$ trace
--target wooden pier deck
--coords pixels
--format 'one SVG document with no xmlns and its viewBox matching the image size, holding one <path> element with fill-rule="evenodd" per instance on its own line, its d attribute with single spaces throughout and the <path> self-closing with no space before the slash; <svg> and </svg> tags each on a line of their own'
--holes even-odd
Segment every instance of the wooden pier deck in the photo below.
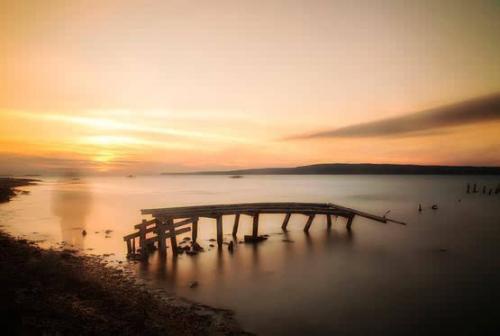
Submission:
<svg viewBox="0 0 500 336">
<path fill-rule="evenodd" d="M 378 216 L 365 212 L 329 203 L 311 203 L 281 202 L 279 203 L 250 203 L 209 205 L 147 209 L 142 209 L 140 214 L 152 216 L 151 220 L 145 220 L 134 226 L 137 231 L 124 237 L 129 255 L 135 255 L 139 250 L 142 256 L 147 256 L 148 246 L 156 243 L 160 253 L 166 253 L 166 240 L 169 239 L 173 254 L 177 255 L 177 235 L 191 231 L 193 244 L 197 242 L 198 224 L 199 218 L 206 218 L 215 219 L 217 234 L 217 243 L 220 247 L 223 242 L 223 233 L 222 218 L 226 215 L 235 215 L 232 234 L 235 238 L 238 233 L 238 228 L 241 215 L 252 216 L 252 235 L 246 238 L 258 241 L 259 235 L 259 214 L 283 214 L 282 230 L 286 231 L 288 223 L 292 215 L 302 215 L 308 217 L 303 230 L 307 233 L 313 223 L 315 217 L 319 215 L 326 216 L 328 228 L 332 225 L 332 216 L 342 217 L 346 219 L 346 229 L 351 229 L 355 216 L 363 217 L 374 221 L 383 223 L 392 222 L 404 225 L 405 223 L 390 219 L 384 216 Z M 137 239 L 140 250 L 136 249 L 136 241 Z"/>
</svg>

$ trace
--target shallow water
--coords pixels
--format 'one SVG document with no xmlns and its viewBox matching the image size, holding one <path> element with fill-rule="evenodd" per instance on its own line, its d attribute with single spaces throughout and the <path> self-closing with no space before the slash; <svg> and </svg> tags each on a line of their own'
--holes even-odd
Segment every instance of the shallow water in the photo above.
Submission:
<svg viewBox="0 0 500 336">
<path fill-rule="evenodd" d="M 75 180 L 46 179 L 39 185 L 22 188 L 31 191 L 31 195 L 21 195 L 9 203 L 0 205 L 0 224 L 13 234 L 39 240 L 41 246 L 53 246 L 63 240 L 87 253 L 114 254 L 113 259 L 125 261 L 126 246 L 122 239 L 142 219 L 139 210 L 144 208 L 221 203 L 280 201 L 329 202 L 383 215 L 389 209 L 389 216 L 407 222 L 407 226 L 383 224 L 356 217 L 350 234 L 345 228 L 345 222 L 340 218 L 328 232 L 323 216 L 317 216 L 308 235 L 301 232 L 307 217 L 294 214 L 285 235 L 280 228 L 283 215 L 261 215 L 259 233 L 270 234 L 269 240 L 256 246 L 237 243 L 234 253 L 209 247 L 208 239 L 215 238 L 215 220 L 200 220 L 198 240 L 208 250 L 194 257 L 183 255 L 174 260 L 169 252 L 165 262 L 153 254 L 148 264 L 133 264 L 136 274 L 150 284 L 202 303 L 235 310 L 237 318 L 246 330 L 267 335 L 290 335 L 335 333 L 344 335 L 385 334 L 415 334 L 432 331 L 475 334 L 486 327 L 496 328 L 496 305 L 500 292 L 500 195 L 465 194 L 467 181 L 494 189 L 500 181 L 500 177 L 475 176 L 248 176 L 235 180 L 224 176 L 162 176 L 157 177 L 98 177 Z M 239 238 L 251 230 L 251 219 L 241 216 Z M 224 233 L 231 233 L 233 215 L 224 218 Z M 198 288 L 189 288 L 190 281 L 199 281 Z M 431 204 L 439 204 L 439 210 L 430 210 Z M 421 202 L 425 211 L 416 211 Z M 84 229 L 88 232 L 84 238 L 80 232 Z M 232 236 L 225 234 L 225 240 L 230 241 Z"/>
</svg>

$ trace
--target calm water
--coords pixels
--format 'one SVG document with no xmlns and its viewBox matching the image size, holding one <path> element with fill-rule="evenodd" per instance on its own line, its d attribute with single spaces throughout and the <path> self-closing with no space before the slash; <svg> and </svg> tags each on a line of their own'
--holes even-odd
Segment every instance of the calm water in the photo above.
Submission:
<svg viewBox="0 0 500 336">
<path fill-rule="evenodd" d="M 352 232 L 348 233 L 342 220 L 335 222 L 331 231 L 326 231 L 325 218 L 316 218 L 308 236 L 301 232 L 307 218 L 300 215 L 292 216 L 287 235 L 280 231 L 282 216 L 266 215 L 261 217 L 260 233 L 271 235 L 269 240 L 257 246 L 237 244 L 234 253 L 209 247 L 208 239 L 215 237 L 215 221 L 200 221 L 199 242 L 208 250 L 195 257 L 181 255 L 175 260 L 169 254 L 165 263 L 153 255 L 147 264 L 133 264 L 132 269 L 150 285 L 202 303 L 235 310 L 237 318 L 246 330 L 267 335 L 335 334 L 348 335 L 385 334 L 415 334 L 432 331 L 476 334 L 487 326 L 491 332 L 498 326 L 497 308 L 500 290 L 500 195 L 465 194 L 466 182 L 473 182 L 495 188 L 500 181 L 500 177 L 443 176 L 251 176 L 236 180 L 221 176 L 163 176 L 129 178 L 121 177 L 91 178 L 74 181 L 46 179 L 41 185 L 23 188 L 32 194 L 17 197 L 10 203 L 0 205 L 0 223 L 11 233 L 40 241 L 41 246 L 53 246 L 63 239 L 86 253 L 109 254 L 117 261 L 125 260 L 126 246 L 122 239 L 141 220 L 140 209 L 146 208 L 217 203 L 280 201 L 331 202 L 378 214 L 391 210 L 390 217 L 405 221 L 410 225 L 383 224 L 359 218 L 355 219 Z M 250 218 L 241 217 L 240 236 L 251 231 Z M 230 234 L 233 218 L 229 215 L 224 221 L 224 232 Z M 198 288 L 189 289 L 189 282 L 199 281 Z M 421 214 L 417 210 L 419 202 L 425 207 Z M 439 204 L 439 210 L 430 210 L 430 205 Z M 82 238 L 82 228 L 89 233 Z M 113 230 L 106 239 L 106 229 Z M 232 239 L 230 235 L 225 235 L 226 242 Z"/>
</svg>

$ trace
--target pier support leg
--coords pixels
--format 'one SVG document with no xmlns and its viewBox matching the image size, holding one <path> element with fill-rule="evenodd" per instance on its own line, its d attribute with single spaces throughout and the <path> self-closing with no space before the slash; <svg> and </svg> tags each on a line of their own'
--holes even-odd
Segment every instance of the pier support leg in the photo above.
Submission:
<svg viewBox="0 0 500 336">
<path fill-rule="evenodd" d="M 177 255 L 177 241 L 176 237 L 175 228 L 173 227 L 174 221 L 173 223 L 173 219 L 168 219 L 167 224 L 170 236 L 170 243 L 172 250 L 173 255 Z"/>
<path fill-rule="evenodd" d="M 216 226 L 217 224 L 217 243 L 219 247 L 222 246 L 223 240 L 223 227 L 222 216 L 218 216 Z"/>
<path fill-rule="evenodd" d="M 312 223 L 314 219 L 315 215 L 313 214 L 314 215 L 309 215 L 308 219 L 304 228 L 304 232 L 308 233 L 311 225 L 312 225 Z"/>
<path fill-rule="evenodd" d="M 166 250 L 165 229 L 162 220 L 158 219 L 155 220 L 156 224 L 156 231 L 158 239 L 158 249 L 160 254 L 166 254 Z"/>
<path fill-rule="evenodd" d="M 346 229 L 350 231 L 351 229 L 351 225 L 352 227 L 353 220 L 355 216 L 353 215 L 352 215 L 349 217 L 348 218 L 346 226 Z"/>
<path fill-rule="evenodd" d="M 139 246 L 141 250 L 141 256 L 145 257 L 147 256 L 149 252 L 147 247 L 146 238 L 146 220 L 142 220 L 142 225 L 140 229 Z"/>
<path fill-rule="evenodd" d="M 258 231 L 259 217 L 259 213 L 255 213 L 253 217 L 253 224 L 252 235 L 255 239 L 258 235 Z"/>
<path fill-rule="evenodd" d="M 198 217 L 196 217 L 192 219 L 192 241 L 194 244 L 197 240 L 198 228 Z"/>
<path fill-rule="evenodd" d="M 237 236 L 238 226 L 239 226 L 240 214 L 236 214 L 235 217 L 232 233 L 233 237 L 235 237 Z"/>
<path fill-rule="evenodd" d="M 331 229 L 332 223 L 332 216 L 329 214 L 326 215 L 327 223 L 327 229 Z"/>
<path fill-rule="evenodd" d="M 287 213 L 285 217 L 281 227 L 283 231 L 286 231 L 287 230 L 287 226 L 291 216 L 291 213 Z"/>
<path fill-rule="evenodd" d="M 132 248 L 131 244 L 130 239 L 126 241 L 127 245 L 127 255 L 131 255 L 132 253 Z"/>
</svg>

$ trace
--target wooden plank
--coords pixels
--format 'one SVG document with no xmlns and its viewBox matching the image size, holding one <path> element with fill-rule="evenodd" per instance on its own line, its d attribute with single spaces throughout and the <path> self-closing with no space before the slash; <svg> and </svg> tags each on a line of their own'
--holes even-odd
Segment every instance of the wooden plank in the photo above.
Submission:
<svg viewBox="0 0 500 336">
<path fill-rule="evenodd" d="M 355 216 L 353 215 L 349 217 L 347 221 L 346 228 L 347 230 L 351 230 L 351 225 L 352 227 L 353 220 Z"/>
<path fill-rule="evenodd" d="M 130 255 L 132 254 L 132 248 L 130 240 L 126 240 L 127 246 L 127 254 Z"/>
<path fill-rule="evenodd" d="M 191 217 L 190 219 L 183 220 L 175 223 L 173 224 L 175 228 L 185 225 L 190 224 L 192 221 Z M 128 240 L 133 238 L 140 237 L 141 231 L 137 232 L 124 236 L 124 241 Z M 150 227 L 145 230 L 146 235 L 147 233 L 156 232 L 156 227 Z M 160 220 L 161 220 L 161 218 L 157 218 Z"/>
<path fill-rule="evenodd" d="M 185 227 L 175 231 L 175 235 L 178 235 L 192 231 L 190 227 Z M 154 242 L 158 241 L 158 236 L 156 236 L 146 239 L 147 244 L 148 243 L 150 242 Z M 166 239 L 170 238 L 170 233 L 168 232 L 164 234 Z"/>
<path fill-rule="evenodd" d="M 234 221 L 232 233 L 233 237 L 236 237 L 237 235 L 238 227 L 239 225 L 240 215 L 238 212 L 235 216 L 235 220 Z"/>
<path fill-rule="evenodd" d="M 172 249 L 172 253 L 175 255 L 177 255 L 177 241 L 175 229 L 173 219 L 168 219 L 167 222 L 167 229 L 169 233 L 170 237 L 170 244 Z"/>
<path fill-rule="evenodd" d="M 327 214 L 326 216 L 327 222 L 327 228 L 331 228 L 332 224 L 332 220 L 331 215 Z"/>
<path fill-rule="evenodd" d="M 253 224 L 252 233 L 252 237 L 256 238 L 258 235 L 259 216 L 259 213 L 255 213 L 253 217 Z"/>
<path fill-rule="evenodd" d="M 322 208 L 314 209 L 293 209 L 271 208 L 260 208 L 258 209 L 221 209 L 216 212 L 210 210 L 200 209 L 175 213 L 176 212 L 169 213 L 168 216 L 165 214 L 158 215 L 159 218 L 175 218 L 173 219 L 191 217 L 203 217 L 216 219 L 219 215 L 234 215 L 238 213 L 251 216 L 256 212 L 263 214 L 268 214 L 297 213 L 308 215 L 311 214 L 327 214 L 338 215 L 347 217 L 352 214 L 351 212 L 335 209 Z"/>
<path fill-rule="evenodd" d="M 304 232 L 306 232 L 306 234 L 309 230 L 315 217 L 314 213 L 313 215 L 309 215 L 308 219 L 304 228 Z"/>
<path fill-rule="evenodd" d="M 160 253 L 165 253 L 166 251 L 166 244 L 165 229 L 163 223 L 160 219 L 156 219 L 156 231 L 158 242 L 158 249 Z"/>
<path fill-rule="evenodd" d="M 352 214 L 371 219 L 379 222 L 386 223 L 389 219 L 384 217 L 371 214 L 361 211 L 345 207 L 330 203 L 305 203 L 289 202 L 287 203 L 248 203 L 244 204 L 214 205 L 195 206 L 152 209 L 141 209 L 142 214 L 163 215 L 172 215 L 179 217 L 184 214 L 200 216 L 205 216 L 206 213 L 217 213 L 221 215 L 249 212 L 271 213 L 294 212 L 304 213 L 308 212 L 338 214 L 346 217 Z"/>
<path fill-rule="evenodd" d="M 192 219 L 192 241 L 193 243 L 197 241 L 198 227 L 198 219 L 197 217 Z"/>
<path fill-rule="evenodd" d="M 292 214 L 291 213 L 287 213 L 285 217 L 281 227 L 283 231 L 286 231 L 287 230 L 287 226 L 289 222 L 290 218 Z"/>
<path fill-rule="evenodd" d="M 139 224 L 134 225 L 135 230 L 136 229 L 140 229 L 142 226 L 146 225 L 146 226 L 150 225 L 155 224 L 155 218 L 154 218 L 150 220 L 144 220 Z"/>
<path fill-rule="evenodd" d="M 222 246 L 223 240 L 223 227 L 222 216 L 218 216 L 216 220 L 217 238 L 217 242 L 219 246 Z"/>
</svg>

